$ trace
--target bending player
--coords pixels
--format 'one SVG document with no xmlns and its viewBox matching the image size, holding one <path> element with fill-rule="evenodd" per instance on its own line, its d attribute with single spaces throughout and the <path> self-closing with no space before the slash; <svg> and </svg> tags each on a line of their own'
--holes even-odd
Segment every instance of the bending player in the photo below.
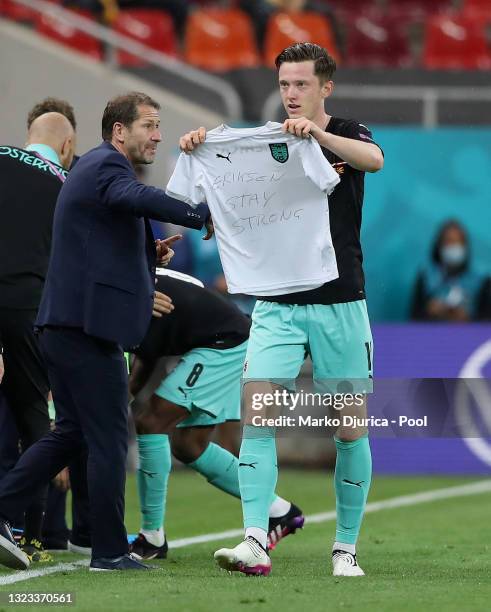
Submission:
<svg viewBox="0 0 491 612">
<path fill-rule="evenodd" d="M 249 337 L 250 321 L 237 307 L 221 296 L 203 287 L 201 282 L 189 276 L 168 270 L 158 269 L 156 291 L 171 297 L 173 309 L 171 313 L 152 320 L 148 333 L 136 352 L 137 356 L 130 375 L 130 392 L 135 396 L 150 378 L 158 360 L 165 355 L 181 355 L 179 363 L 161 382 L 143 413 L 134 411 L 139 455 L 139 468 L 137 476 L 142 518 L 140 532 L 130 551 L 141 559 L 166 558 L 167 544 L 164 527 L 167 487 L 171 466 L 171 454 L 206 478 L 210 484 L 235 497 L 240 498 L 238 474 L 239 460 L 230 452 L 210 441 L 216 426 L 226 421 L 240 419 L 240 381 Z M 304 518 L 300 509 L 274 493 L 270 500 L 268 538 L 270 550 L 282 538 L 303 526 Z"/>
</svg>

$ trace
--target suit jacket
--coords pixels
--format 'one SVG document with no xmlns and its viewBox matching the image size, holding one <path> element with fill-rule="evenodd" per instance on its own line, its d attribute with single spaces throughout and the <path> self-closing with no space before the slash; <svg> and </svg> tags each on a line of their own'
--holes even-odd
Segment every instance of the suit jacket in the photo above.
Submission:
<svg viewBox="0 0 491 612">
<path fill-rule="evenodd" d="M 119 344 L 126 348 L 138 345 L 148 328 L 152 310 L 156 256 L 154 241 L 148 217 L 158 220 L 197 229 L 202 227 L 206 219 L 207 207 L 192 208 L 167 196 L 163 190 L 139 183 L 130 162 L 109 143 L 104 142 L 81 157 L 69 175 L 60 192 L 55 211 L 51 252 L 47 276 L 36 325 L 42 327 L 47 325 L 83 328 L 87 334 Z"/>
</svg>

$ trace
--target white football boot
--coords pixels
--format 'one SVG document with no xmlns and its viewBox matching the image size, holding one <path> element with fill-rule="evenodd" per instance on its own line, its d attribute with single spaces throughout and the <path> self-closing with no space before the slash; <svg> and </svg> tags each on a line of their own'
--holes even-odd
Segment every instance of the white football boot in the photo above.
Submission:
<svg viewBox="0 0 491 612">
<path fill-rule="evenodd" d="M 249 536 L 234 548 L 230 549 L 224 548 L 217 550 L 214 554 L 214 558 L 220 567 L 230 572 L 235 571 L 239 571 L 248 575 L 267 576 L 271 571 L 271 560 L 267 553 L 258 542 L 254 538 Z"/>
<path fill-rule="evenodd" d="M 352 554 L 348 552 L 339 550 L 335 550 L 332 554 L 333 572 L 333 576 L 363 576 L 365 575 L 363 571 L 357 563 L 356 554 Z"/>
</svg>

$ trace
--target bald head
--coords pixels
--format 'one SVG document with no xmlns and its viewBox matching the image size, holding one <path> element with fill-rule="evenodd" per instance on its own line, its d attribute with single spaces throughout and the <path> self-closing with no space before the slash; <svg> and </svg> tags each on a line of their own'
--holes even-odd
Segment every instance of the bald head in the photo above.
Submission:
<svg viewBox="0 0 491 612">
<path fill-rule="evenodd" d="M 49 112 L 40 116 L 33 121 L 29 129 L 27 144 L 43 144 L 51 147 L 58 155 L 63 166 L 67 169 L 70 167 L 73 158 L 75 147 L 75 132 L 69 120 L 62 114 L 55 112 Z"/>
</svg>

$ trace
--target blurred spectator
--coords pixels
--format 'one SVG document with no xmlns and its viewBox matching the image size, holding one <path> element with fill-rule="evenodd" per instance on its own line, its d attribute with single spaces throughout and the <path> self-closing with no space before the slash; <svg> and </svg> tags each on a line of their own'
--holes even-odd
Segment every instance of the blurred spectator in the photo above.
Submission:
<svg viewBox="0 0 491 612">
<path fill-rule="evenodd" d="M 189 0 L 64 0 L 64 6 L 74 8 L 74 7 L 89 10 L 95 14 L 102 16 L 105 21 L 111 23 L 117 16 L 120 9 L 131 8 L 148 8 L 162 10 L 168 12 L 173 19 L 175 28 L 179 36 L 183 36 L 184 31 L 190 4 Z"/>
<path fill-rule="evenodd" d="M 258 42 L 258 47 L 262 50 L 267 24 L 269 19 L 275 12 L 282 11 L 288 12 L 311 11 L 322 14 L 329 21 L 336 39 L 336 45 L 340 50 L 342 47 L 342 38 L 340 28 L 333 11 L 328 2 L 317 0 L 239 0 L 238 6 L 251 17 L 253 23 L 256 29 L 256 34 Z"/>
<path fill-rule="evenodd" d="M 433 246 L 430 263 L 420 272 L 415 285 L 411 316 L 415 320 L 460 322 L 491 318 L 491 282 L 476 271 L 471 264 L 470 247 L 469 240 L 465 230 L 459 222 L 451 220 L 443 224 L 438 233 Z"/>
<path fill-rule="evenodd" d="M 176 32 L 182 40 L 184 33 L 189 9 L 191 4 L 189 0 L 118 0 L 119 7 L 122 9 L 127 8 L 149 8 L 161 10 L 168 12 L 173 19 Z"/>
</svg>

